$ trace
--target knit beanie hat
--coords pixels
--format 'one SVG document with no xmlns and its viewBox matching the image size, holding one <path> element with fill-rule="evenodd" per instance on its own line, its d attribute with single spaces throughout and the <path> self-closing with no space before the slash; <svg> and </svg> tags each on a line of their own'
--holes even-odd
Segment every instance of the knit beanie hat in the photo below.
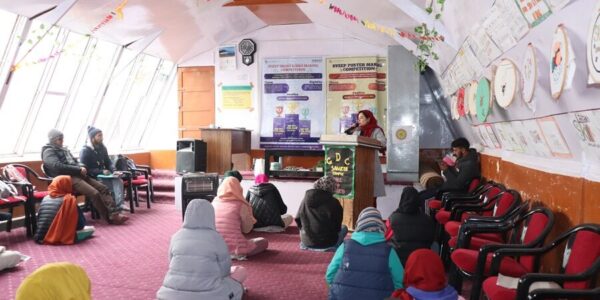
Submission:
<svg viewBox="0 0 600 300">
<path fill-rule="evenodd" d="M 101 130 L 92 126 L 89 126 L 87 127 L 89 139 L 92 140 L 97 133 L 103 132 Z"/>
<path fill-rule="evenodd" d="M 60 137 L 63 137 L 63 133 L 60 131 L 56 129 L 51 129 L 48 133 L 48 139 L 50 143 L 53 143 L 53 141 Z"/>
<path fill-rule="evenodd" d="M 333 194 L 336 190 L 337 185 L 335 179 L 331 176 L 327 175 L 318 179 L 313 185 L 314 189 L 317 189 L 329 192 Z"/>
<path fill-rule="evenodd" d="M 235 170 L 229 170 L 224 173 L 223 179 L 227 178 L 228 177 L 233 177 L 237 178 L 239 182 L 241 182 L 243 178 L 239 171 Z"/>
<path fill-rule="evenodd" d="M 380 212 L 376 208 L 372 207 L 368 207 L 363 209 L 359 215 L 357 221 L 355 229 L 356 232 L 381 232 L 381 233 L 385 232 L 386 227 L 383 221 Z"/>
</svg>

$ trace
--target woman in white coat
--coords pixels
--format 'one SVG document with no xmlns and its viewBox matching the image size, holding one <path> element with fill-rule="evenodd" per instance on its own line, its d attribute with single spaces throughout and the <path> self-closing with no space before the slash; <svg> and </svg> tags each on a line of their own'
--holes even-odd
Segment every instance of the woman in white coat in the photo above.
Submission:
<svg viewBox="0 0 600 300">
<path fill-rule="evenodd" d="M 215 215 L 213 207 L 208 201 L 200 199 L 193 199 L 187 207 L 182 228 L 172 236 L 169 251 L 170 265 L 162 286 L 157 293 L 157 299 L 216 299 L 242 299 L 244 289 L 242 283 L 247 275 L 244 267 L 231 267 L 231 261 L 228 248 L 223 239 L 215 229 Z"/>
</svg>

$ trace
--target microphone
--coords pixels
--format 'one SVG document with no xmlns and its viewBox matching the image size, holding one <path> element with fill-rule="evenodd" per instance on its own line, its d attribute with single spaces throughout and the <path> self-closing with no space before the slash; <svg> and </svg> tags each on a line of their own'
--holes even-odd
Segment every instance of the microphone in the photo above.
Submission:
<svg viewBox="0 0 600 300">
<path fill-rule="evenodd" d="M 351 135 L 354 131 L 359 125 L 360 124 L 356 123 L 354 124 L 343 132 L 346 133 L 344 134 Z"/>
</svg>

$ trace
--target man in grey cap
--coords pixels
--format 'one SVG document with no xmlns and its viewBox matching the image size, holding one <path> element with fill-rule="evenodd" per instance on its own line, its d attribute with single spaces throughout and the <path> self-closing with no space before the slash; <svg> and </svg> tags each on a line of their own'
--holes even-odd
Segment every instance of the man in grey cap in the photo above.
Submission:
<svg viewBox="0 0 600 300">
<path fill-rule="evenodd" d="M 127 221 L 128 217 L 120 214 L 110 193 L 107 187 L 87 175 L 87 170 L 84 166 L 80 165 L 68 149 L 63 147 L 63 133 L 56 129 L 52 129 L 48 134 L 49 143 L 42 147 L 42 156 L 43 166 L 46 174 L 51 177 L 62 175 L 67 175 L 71 176 L 73 190 L 88 197 L 95 209 L 99 212 L 100 216 L 106 219 L 109 223 L 119 225 Z"/>
</svg>

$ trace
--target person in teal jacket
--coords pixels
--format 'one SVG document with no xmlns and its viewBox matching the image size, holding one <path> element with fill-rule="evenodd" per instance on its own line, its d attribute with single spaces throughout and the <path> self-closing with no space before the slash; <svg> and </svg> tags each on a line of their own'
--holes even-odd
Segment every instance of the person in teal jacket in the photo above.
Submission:
<svg viewBox="0 0 600 300">
<path fill-rule="evenodd" d="M 367 207 L 360 213 L 355 230 L 351 237 L 339 246 L 326 272 L 326 280 L 330 287 L 329 294 L 329 299 L 383 299 L 389 297 L 394 290 L 403 287 L 404 269 L 396 252 L 386 243 L 384 235 L 385 225 L 379 211 L 372 207 Z"/>
</svg>

